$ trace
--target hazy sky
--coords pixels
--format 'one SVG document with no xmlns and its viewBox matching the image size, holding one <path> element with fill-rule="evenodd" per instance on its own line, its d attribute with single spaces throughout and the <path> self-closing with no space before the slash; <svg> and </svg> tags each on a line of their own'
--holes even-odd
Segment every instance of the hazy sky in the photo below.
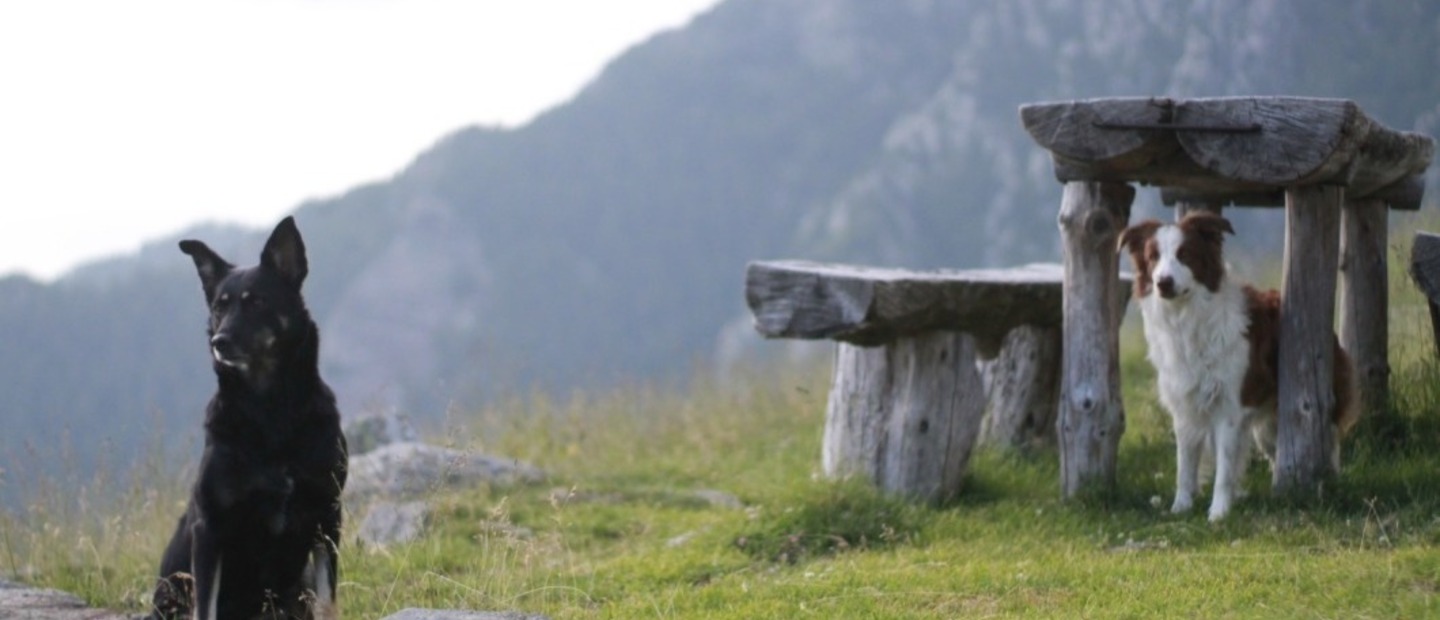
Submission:
<svg viewBox="0 0 1440 620">
<path fill-rule="evenodd" d="M 84 260 L 137 249 L 142 242 L 206 219 L 267 225 L 306 198 L 333 195 L 362 182 L 389 177 L 444 134 L 470 123 L 516 125 L 569 98 L 621 51 L 660 30 L 681 26 L 719 0 L 6 0 L 0 3 L 0 274 L 21 271 L 48 279 Z"/>
</svg>

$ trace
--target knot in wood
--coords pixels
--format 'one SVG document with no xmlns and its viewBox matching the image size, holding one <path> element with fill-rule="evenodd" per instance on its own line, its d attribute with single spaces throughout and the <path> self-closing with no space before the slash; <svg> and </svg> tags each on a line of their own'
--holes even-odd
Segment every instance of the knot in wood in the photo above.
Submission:
<svg viewBox="0 0 1440 620">
<path fill-rule="evenodd" d="M 1315 416 L 1317 407 L 1315 402 L 1312 399 L 1303 397 L 1298 399 L 1297 405 L 1297 409 L 1302 418 L 1309 419 Z"/>
<path fill-rule="evenodd" d="M 1097 408 L 1100 401 L 1092 386 L 1086 386 L 1079 389 L 1077 389 L 1070 400 L 1076 411 L 1086 417 L 1089 417 Z"/>
<path fill-rule="evenodd" d="M 1094 210 L 1086 213 L 1083 223 L 1088 234 L 1097 238 L 1103 238 L 1108 236 L 1113 232 L 1114 224 L 1114 220 L 1110 213 L 1106 210 Z"/>
</svg>

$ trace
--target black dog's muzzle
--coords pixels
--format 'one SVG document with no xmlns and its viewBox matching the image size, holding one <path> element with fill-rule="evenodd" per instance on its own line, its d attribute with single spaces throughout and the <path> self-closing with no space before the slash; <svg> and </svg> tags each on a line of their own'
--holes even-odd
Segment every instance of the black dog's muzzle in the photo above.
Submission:
<svg viewBox="0 0 1440 620">
<path fill-rule="evenodd" d="M 246 356 L 234 339 L 228 333 L 222 332 L 211 337 L 210 341 L 212 357 L 221 364 L 232 367 L 244 368 L 246 361 Z"/>
</svg>

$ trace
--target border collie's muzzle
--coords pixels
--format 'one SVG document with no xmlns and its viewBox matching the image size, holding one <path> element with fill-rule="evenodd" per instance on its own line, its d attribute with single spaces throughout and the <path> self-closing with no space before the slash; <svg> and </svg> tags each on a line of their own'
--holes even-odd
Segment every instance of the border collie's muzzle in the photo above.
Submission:
<svg viewBox="0 0 1440 620">
<path fill-rule="evenodd" d="M 1172 277 L 1166 276 L 1156 279 L 1155 284 L 1156 288 L 1160 296 L 1164 299 L 1173 299 L 1177 296 L 1178 292 L 1176 288 L 1175 281 Z"/>
</svg>

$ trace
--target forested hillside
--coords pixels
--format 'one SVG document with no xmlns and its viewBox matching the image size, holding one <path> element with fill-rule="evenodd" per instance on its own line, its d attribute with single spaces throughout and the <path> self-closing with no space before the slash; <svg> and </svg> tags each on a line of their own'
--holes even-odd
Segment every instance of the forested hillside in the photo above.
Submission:
<svg viewBox="0 0 1440 620">
<path fill-rule="evenodd" d="M 661 34 L 618 57 L 572 100 L 515 129 L 457 128 L 387 181 L 297 207 L 296 216 L 311 252 L 310 301 L 322 331 L 325 372 L 349 415 L 393 406 L 435 424 L 448 410 L 507 395 L 672 375 L 712 359 L 725 325 L 744 315 L 741 281 L 745 261 L 756 258 L 801 257 L 924 267 L 993 265 L 1058 258 L 1054 220 L 1059 194 L 1046 157 L 1020 129 L 1015 109 L 1023 102 L 1103 96 L 1285 94 L 1355 98 L 1372 117 L 1397 128 L 1440 134 L 1440 2 L 1372 0 L 1005 1 L 727 0 L 682 29 Z M 179 237 L 203 237 L 234 262 L 253 263 L 265 232 L 208 227 L 156 242 L 138 254 L 87 266 L 51 284 L 0 278 L 0 466 L 19 472 L 67 441 L 85 468 L 106 454 L 119 463 L 160 444 L 189 457 L 194 446 L 164 442 L 161 427 L 196 431 L 211 384 L 203 336 L 203 303 L 190 261 L 173 246 Z M 1279 218 L 1244 215 L 1240 242 L 1256 246 L 1277 235 Z"/>
</svg>

